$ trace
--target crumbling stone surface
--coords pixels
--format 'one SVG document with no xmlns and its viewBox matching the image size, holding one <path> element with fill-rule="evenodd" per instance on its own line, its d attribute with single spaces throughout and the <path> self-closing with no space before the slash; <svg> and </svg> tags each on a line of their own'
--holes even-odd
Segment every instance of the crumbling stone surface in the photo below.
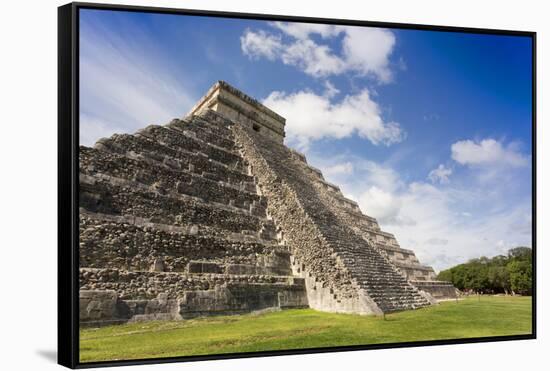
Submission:
<svg viewBox="0 0 550 371">
<path fill-rule="evenodd" d="M 80 268 L 80 290 L 114 290 L 121 299 L 154 299 L 160 294 L 166 295 L 167 298 L 175 299 L 180 297 L 184 291 L 201 290 L 209 290 L 221 285 L 234 285 L 261 284 L 279 286 L 289 286 L 303 287 L 303 279 L 286 276 L 262 275 L 253 275 L 207 274 L 198 274 L 174 272 L 162 272 L 134 271 L 114 269 L 108 269 Z"/>
<path fill-rule="evenodd" d="M 111 320 L 116 317 L 116 306 L 118 298 L 117 292 L 112 290 L 81 290 L 80 293 L 80 307 L 79 305 L 80 312 L 79 316 L 81 321 L 92 321 Z"/>
<path fill-rule="evenodd" d="M 272 264 L 279 265 L 289 265 L 288 252 L 284 250 L 273 241 L 266 241 L 258 238 L 254 241 L 245 241 L 233 240 L 229 234 L 219 234 L 218 236 L 193 234 L 192 229 L 197 227 L 173 231 L 166 231 L 154 226 L 135 225 L 103 220 L 86 215 L 81 215 L 80 222 L 80 266 L 94 268 L 112 268 L 145 271 L 162 260 L 163 271 L 170 272 L 184 272 L 191 260 L 213 261 L 222 265 L 239 264 L 259 265 L 265 267 L 266 257 L 272 257 Z"/>
<path fill-rule="evenodd" d="M 184 226 L 190 224 L 203 225 L 223 228 L 233 232 L 240 232 L 244 230 L 260 230 L 264 228 L 270 228 L 272 221 L 266 219 L 265 210 L 263 216 L 258 212 L 244 210 L 229 205 L 209 203 L 197 198 L 186 195 L 178 195 L 162 194 L 153 189 L 137 182 L 132 183 L 124 181 L 115 183 L 112 179 L 104 180 L 97 177 L 93 178 L 93 183 L 87 178 L 81 177 L 80 186 L 80 207 L 89 212 L 123 216 L 132 216 L 148 220 L 153 223 Z"/>
</svg>

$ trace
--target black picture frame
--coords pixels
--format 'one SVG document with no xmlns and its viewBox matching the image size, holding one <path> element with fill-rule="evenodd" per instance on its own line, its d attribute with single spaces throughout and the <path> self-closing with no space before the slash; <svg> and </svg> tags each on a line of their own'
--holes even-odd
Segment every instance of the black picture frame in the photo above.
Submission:
<svg viewBox="0 0 550 371">
<path fill-rule="evenodd" d="M 113 366 L 256 357 L 395 348 L 487 342 L 536 339 L 537 335 L 536 236 L 537 217 L 536 212 L 536 186 L 537 182 L 536 165 L 537 152 L 536 147 L 536 111 L 537 107 L 536 84 L 536 32 L 477 28 L 450 27 L 446 26 L 365 21 L 265 14 L 259 14 L 136 6 L 89 3 L 72 3 L 58 7 L 58 320 L 58 363 L 69 368 L 88 368 L 102 366 Z M 532 220 L 533 286 L 532 309 L 532 333 L 526 335 L 498 336 L 462 339 L 420 341 L 401 343 L 380 344 L 272 351 L 147 359 L 93 362 L 80 363 L 79 359 L 78 244 L 78 205 L 79 183 L 78 154 L 79 140 L 79 11 L 82 9 L 120 10 L 130 12 L 142 12 L 262 20 L 277 21 L 307 22 L 356 26 L 370 26 L 405 29 L 499 35 L 511 35 L 529 37 L 532 41 L 532 150 Z"/>
</svg>

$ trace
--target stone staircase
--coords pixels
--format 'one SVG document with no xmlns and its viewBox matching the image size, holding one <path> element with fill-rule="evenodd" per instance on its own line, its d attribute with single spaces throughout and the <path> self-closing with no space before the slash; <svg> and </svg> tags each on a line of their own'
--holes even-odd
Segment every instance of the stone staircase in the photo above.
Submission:
<svg viewBox="0 0 550 371">
<path fill-rule="evenodd" d="M 268 211 L 282 228 L 290 250 L 308 272 L 316 281 L 327 282 L 334 296 L 323 297 L 316 305 L 319 309 L 347 312 L 356 312 L 361 302 L 365 303 L 360 311 L 364 313 L 378 313 L 417 308 L 431 304 L 389 261 L 379 250 L 342 221 L 333 211 L 319 192 L 311 178 L 299 163 L 290 149 L 240 125 L 234 125 L 237 141 L 243 144 L 245 157 L 252 166 L 252 172 L 259 180 L 260 187 L 268 200 Z M 295 203 L 305 217 L 306 222 L 299 222 L 293 215 L 298 211 L 286 209 L 276 202 L 284 188 L 295 198 Z M 325 256 L 316 254 L 321 244 L 308 244 L 299 229 L 307 228 L 304 223 L 316 232 L 324 244 Z M 326 266 L 338 266 L 338 271 L 327 271 L 322 269 L 322 263 L 316 259 L 326 260 Z M 288 226 L 293 223 L 298 223 L 298 230 Z M 335 258 L 339 264 L 332 263 Z M 289 202 L 288 195 L 284 202 Z"/>
<path fill-rule="evenodd" d="M 82 325 L 98 325 L 136 320 L 189 318 L 201 315 L 240 313 L 274 307 L 307 307 L 304 279 L 292 276 L 289 251 L 278 243 L 274 222 L 266 214 L 267 200 L 258 193 L 257 185 L 238 149 L 229 126 L 210 122 L 198 116 L 193 116 L 186 120 L 174 120 L 166 126 L 150 126 L 132 135 L 124 134 L 102 139 L 92 148 L 80 147 L 80 286 L 81 294 L 80 317 Z"/>
<path fill-rule="evenodd" d="M 307 174 L 326 204 L 334 213 L 341 222 L 350 227 L 360 236 L 369 242 L 390 264 L 393 268 L 407 279 L 411 285 L 422 291 L 424 296 L 433 302 L 438 300 L 456 298 L 458 294 L 452 283 L 437 280 L 435 271 L 431 266 L 422 265 L 412 250 L 404 249 L 400 247 L 394 235 L 381 230 L 375 218 L 362 214 L 358 204 L 344 196 L 338 187 L 325 181 L 320 171 L 308 165 L 304 155 L 293 152 L 295 159 L 305 174 Z"/>
</svg>

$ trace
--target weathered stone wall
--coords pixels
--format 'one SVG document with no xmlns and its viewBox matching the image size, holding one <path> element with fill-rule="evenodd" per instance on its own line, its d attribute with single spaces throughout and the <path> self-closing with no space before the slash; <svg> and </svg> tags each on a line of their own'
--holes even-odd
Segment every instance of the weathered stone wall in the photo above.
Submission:
<svg viewBox="0 0 550 371">
<path fill-rule="evenodd" d="M 82 326 L 99 326 L 116 324 L 131 321 L 164 320 L 177 320 L 201 316 L 239 314 L 263 309 L 298 308 L 308 307 L 307 299 L 302 282 L 290 283 L 261 283 L 245 282 L 217 285 L 210 289 L 198 289 L 194 287 L 190 290 L 181 290 L 175 299 L 164 293 L 160 293 L 155 298 L 135 299 L 123 299 L 113 290 L 81 290 L 80 299 L 80 322 Z"/>
<path fill-rule="evenodd" d="M 458 290 L 455 288 L 451 282 L 439 281 L 429 281 L 421 280 L 419 281 L 411 281 L 413 285 L 426 292 L 431 295 L 434 299 L 439 300 L 452 299 L 456 298 L 459 294 Z"/>
<path fill-rule="evenodd" d="M 209 157 L 208 158 L 226 165 L 232 168 L 238 169 L 242 169 L 244 166 L 242 158 L 238 154 L 231 151 L 200 140 L 195 136 L 190 134 L 186 131 L 177 130 L 173 127 L 165 126 L 151 125 L 135 133 L 140 136 L 169 147 L 192 152 L 199 152 Z"/>
<path fill-rule="evenodd" d="M 250 176 L 242 172 L 245 169 L 241 167 L 230 167 L 225 164 L 211 159 L 206 155 L 201 152 L 194 152 L 188 151 L 182 148 L 172 148 L 150 140 L 144 137 L 124 134 L 122 135 L 115 135 L 108 139 L 103 139 L 96 143 L 95 148 L 101 151 L 100 153 L 116 153 L 125 155 L 131 158 L 136 158 L 152 160 L 158 163 L 163 163 L 169 166 L 187 170 L 196 174 L 201 175 L 205 173 L 216 175 L 219 180 L 226 181 L 232 183 L 247 182 L 251 181 Z M 79 151 L 82 151 L 84 156 L 81 162 L 81 167 L 85 168 L 89 165 L 87 153 L 95 153 L 89 148 L 81 146 Z M 181 124 L 186 124 L 182 120 Z"/>
<path fill-rule="evenodd" d="M 117 135 L 98 141 L 94 149 L 80 147 L 80 256 L 81 324 L 92 326 L 139 320 L 188 318 L 200 315 L 229 314 L 269 308 L 299 307 L 308 306 L 304 280 L 291 278 L 290 253 L 278 244 L 275 226 L 266 213 L 267 201 L 258 192 L 255 178 L 248 174 L 247 165 L 238 151 L 229 128 L 212 117 L 208 119 L 196 116 L 183 120 L 174 120 L 165 127 L 151 126 L 133 135 Z"/>
<path fill-rule="evenodd" d="M 183 318 L 188 318 L 216 314 L 237 314 L 270 308 L 301 308 L 308 307 L 307 299 L 304 294 L 303 286 L 297 286 L 287 285 L 282 289 L 276 285 L 254 284 L 248 284 L 244 285 L 235 285 L 228 287 L 218 287 L 212 290 L 197 290 L 186 292 L 180 302 L 180 313 Z"/>
<path fill-rule="evenodd" d="M 190 224 L 216 226 L 234 232 L 240 232 L 244 230 L 261 230 L 268 227 L 272 222 L 266 219 L 264 209 L 264 217 L 258 217 L 243 209 L 221 204 L 206 203 L 202 200 L 185 195 L 179 195 L 162 194 L 140 184 L 125 181 L 115 184 L 113 179 L 104 180 L 98 177 L 91 179 L 81 177 L 80 188 L 80 206 L 91 212 L 118 215 L 124 215 L 145 218 L 154 223 L 179 225 L 184 226 Z"/>
<path fill-rule="evenodd" d="M 164 294 L 171 299 L 179 298 L 184 291 L 201 290 L 209 290 L 221 285 L 267 284 L 272 285 L 296 285 L 298 289 L 304 282 L 289 276 L 255 275 L 205 274 L 192 274 L 176 272 L 162 272 L 132 271 L 116 269 L 106 269 L 80 268 L 80 278 L 81 290 L 115 290 L 121 299 L 154 299 L 160 294 Z"/>
<path fill-rule="evenodd" d="M 175 193 L 184 194 L 200 198 L 207 202 L 215 202 L 234 206 L 240 208 L 249 209 L 251 205 L 265 206 L 265 202 L 256 193 L 256 188 L 252 178 L 248 177 L 247 182 L 224 182 L 222 177 L 214 173 L 204 172 L 200 175 L 182 168 L 175 162 L 167 165 L 163 162 L 147 159 L 133 159 L 126 156 L 89 149 L 84 149 L 81 153 L 81 163 L 85 166 L 81 167 L 81 175 L 94 176 L 100 175 L 102 179 L 121 179 L 154 187 L 159 193 Z"/>
<path fill-rule="evenodd" d="M 118 147 L 119 143 L 112 144 L 97 146 L 102 149 L 98 152 L 88 148 L 80 147 L 84 157 L 81 161 L 81 170 L 83 174 L 95 175 L 99 173 L 117 178 L 132 180 L 148 185 L 156 183 L 160 191 L 164 188 L 175 188 L 180 176 L 185 177 L 187 183 L 191 180 L 205 183 L 209 186 L 215 186 L 214 181 L 227 187 L 250 192 L 254 192 L 252 177 L 230 166 L 210 159 L 200 153 L 191 155 L 179 150 L 177 154 L 179 157 L 175 158 L 149 154 L 142 149 L 142 153 L 117 149 L 121 153 L 117 156 L 116 152 L 106 152 Z M 131 144 L 141 145 L 135 138 L 131 140 L 124 140 L 124 142 L 138 142 Z M 97 158 L 98 154 L 103 158 Z M 130 166 L 126 170 L 124 166 Z"/>
<path fill-rule="evenodd" d="M 185 272 L 190 260 L 207 260 L 212 261 L 223 267 L 236 264 L 257 265 L 264 270 L 257 270 L 264 273 L 269 271 L 290 274 L 288 253 L 277 246 L 260 239 L 251 242 L 234 240 L 227 236 L 198 235 L 198 226 L 195 231 L 191 228 L 185 231 L 167 231 L 153 227 L 136 225 L 92 218 L 84 214 L 80 219 L 80 266 L 94 268 L 114 268 L 132 270 L 153 270 L 156 263 L 162 271 L 171 272 Z"/>
<path fill-rule="evenodd" d="M 111 323 L 116 321 L 117 313 L 117 307 L 118 295 L 116 291 L 112 290 L 84 290 L 80 289 L 79 306 L 79 317 L 81 323 L 91 323 L 95 322 L 97 323 L 102 322 Z"/>
</svg>

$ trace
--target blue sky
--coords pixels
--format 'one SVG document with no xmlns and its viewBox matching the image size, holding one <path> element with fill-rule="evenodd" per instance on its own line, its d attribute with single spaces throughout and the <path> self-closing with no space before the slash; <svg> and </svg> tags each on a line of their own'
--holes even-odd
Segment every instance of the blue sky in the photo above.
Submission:
<svg viewBox="0 0 550 371">
<path fill-rule="evenodd" d="M 395 234 L 402 247 L 415 250 L 421 261 L 439 270 L 481 255 L 492 256 L 518 245 L 531 245 L 531 46 L 528 37 L 485 35 L 427 31 L 335 26 L 97 10 L 82 10 L 80 18 L 81 144 L 92 145 L 98 138 L 121 132 L 134 132 L 145 125 L 166 123 L 175 117 L 182 117 L 216 80 L 224 80 L 259 100 L 286 118 L 286 144 L 306 153 L 309 162 L 322 170 L 328 180 L 339 185 L 345 195 L 357 201 L 365 213 L 377 218 L 384 229 Z"/>
</svg>

